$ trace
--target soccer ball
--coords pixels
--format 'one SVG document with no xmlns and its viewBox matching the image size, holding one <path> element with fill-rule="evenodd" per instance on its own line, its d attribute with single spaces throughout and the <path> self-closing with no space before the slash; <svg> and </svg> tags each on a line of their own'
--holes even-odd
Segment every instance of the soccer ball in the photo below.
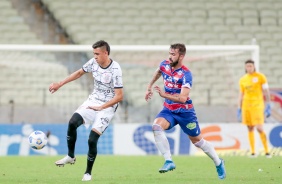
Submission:
<svg viewBox="0 0 282 184">
<path fill-rule="evenodd" d="M 29 144 L 33 149 L 39 150 L 45 147 L 47 143 L 47 138 L 45 134 L 41 131 L 37 131 L 39 130 L 32 132 L 29 136 L 28 138 Z"/>
</svg>

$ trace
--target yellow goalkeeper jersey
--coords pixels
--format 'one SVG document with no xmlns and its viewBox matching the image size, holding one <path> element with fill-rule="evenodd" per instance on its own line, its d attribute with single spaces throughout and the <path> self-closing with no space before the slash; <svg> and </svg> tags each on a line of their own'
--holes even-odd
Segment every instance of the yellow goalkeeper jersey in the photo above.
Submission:
<svg viewBox="0 0 282 184">
<path fill-rule="evenodd" d="M 261 73 L 255 72 L 251 74 L 246 74 L 242 77 L 241 78 L 239 82 L 240 87 L 240 91 L 244 94 L 242 104 L 242 108 L 264 108 L 264 99 L 262 85 L 267 83 L 267 81 L 266 76 Z"/>
</svg>

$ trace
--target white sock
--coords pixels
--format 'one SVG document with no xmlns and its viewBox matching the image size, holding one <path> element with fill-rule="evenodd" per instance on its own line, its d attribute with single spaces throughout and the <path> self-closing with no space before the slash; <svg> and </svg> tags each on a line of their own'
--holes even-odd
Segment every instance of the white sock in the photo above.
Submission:
<svg viewBox="0 0 282 184">
<path fill-rule="evenodd" d="M 209 156 L 214 162 L 216 166 L 220 165 L 221 163 L 221 159 L 220 161 L 219 157 L 214 148 L 209 142 L 204 139 L 201 139 L 200 141 L 194 144 L 197 147 L 203 150 L 205 154 Z"/>
<path fill-rule="evenodd" d="M 153 127 L 153 131 L 156 145 L 158 149 L 161 153 L 165 159 L 166 160 L 172 160 L 171 157 L 171 155 L 169 143 L 167 138 L 163 130 L 160 125 L 154 124 Z"/>
</svg>

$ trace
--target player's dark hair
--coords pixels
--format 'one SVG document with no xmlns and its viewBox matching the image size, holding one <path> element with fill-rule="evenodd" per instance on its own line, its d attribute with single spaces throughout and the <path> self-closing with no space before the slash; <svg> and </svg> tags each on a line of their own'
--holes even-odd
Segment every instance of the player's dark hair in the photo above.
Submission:
<svg viewBox="0 0 282 184">
<path fill-rule="evenodd" d="M 93 50 L 94 49 L 104 47 L 107 51 L 109 56 L 110 54 L 110 48 L 109 44 L 105 41 L 103 40 L 99 40 L 101 41 L 98 41 L 92 45 Z"/>
<path fill-rule="evenodd" d="M 250 59 L 246 61 L 245 60 L 245 64 L 251 63 L 252 64 L 256 63 L 252 60 Z"/>
<path fill-rule="evenodd" d="M 180 43 L 174 43 L 176 44 L 171 44 L 170 47 L 172 49 L 178 49 L 178 51 L 181 55 L 185 55 L 186 53 L 186 48 L 184 44 Z"/>
</svg>

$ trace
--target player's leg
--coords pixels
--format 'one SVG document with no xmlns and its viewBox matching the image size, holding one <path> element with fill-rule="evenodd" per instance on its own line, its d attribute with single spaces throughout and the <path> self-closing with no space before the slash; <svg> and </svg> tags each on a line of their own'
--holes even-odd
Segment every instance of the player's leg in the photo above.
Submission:
<svg viewBox="0 0 282 184">
<path fill-rule="evenodd" d="M 256 114 L 252 113 L 252 109 L 247 109 L 243 108 L 242 111 L 242 124 L 246 125 L 248 130 L 248 138 L 250 147 L 251 157 L 252 158 L 256 157 L 255 146 L 255 142 L 254 125 L 254 120 L 255 120 L 253 115 L 255 115 Z"/>
<path fill-rule="evenodd" d="M 98 140 L 101 134 L 97 132 L 97 130 L 96 129 L 92 129 L 89 136 L 88 143 L 89 148 L 87 158 L 87 165 L 85 173 L 82 179 L 82 181 L 90 181 L 92 179 L 91 174 L 92 170 L 97 154 L 97 148 Z"/>
<path fill-rule="evenodd" d="M 193 144 L 197 147 L 203 150 L 203 152 L 211 158 L 215 164 L 219 179 L 223 179 L 226 177 L 226 173 L 225 169 L 224 160 L 219 158 L 219 157 L 214 148 L 212 144 L 205 140 L 201 135 L 201 131 L 198 122 L 195 112 L 191 111 L 191 112 L 184 113 L 180 115 L 176 118 L 182 130 L 186 133 Z"/>
<path fill-rule="evenodd" d="M 96 115 L 95 120 L 92 126 L 92 129 L 89 135 L 88 144 L 89 148 L 87 158 L 87 165 L 86 170 L 83 176 L 82 181 L 90 181 L 92 178 L 91 173 L 92 175 L 92 170 L 97 154 L 97 146 L 99 137 L 100 137 L 107 128 L 108 127 L 110 122 L 114 115 L 114 108 L 111 107 L 97 112 Z"/>
<path fill-rule="evenodd" d="M 215 164 L 219 179 L 223 179 L 226 177 L 226 173 L 225 169 L 224 160 L 219 158 L 219 157 L 214 148 L 213 145 L 204 139 L 202 138 L 201 134 L 195 137 L 189 136 L 190 139 L 193 144 L 197 147 L 203 150 L 203 152 L 213 160 L 214 164 Z"/>
<path fill-rule="evenodd" d="M 251 156 L 252 157 L 256 157 L 255 146 L 255 137 L 254 130 L 254 126 L 247 126 L 248 130 L 248 137 L 250 146 Z"/>
<path fill-rule="evenodd" d="M 216 166 L 220 165 L 221 163 L 221 161 L 212 144 L 204 139 L 205 138 L 202 138 L 201 134 L 195 137 L 189 136 L 190 139 L 193 144 L 197 147 L 203 150 L 204 153 L 211 158 Z"/>
<path fill-rule="evenodd" d="M 77 113 L 74 113 L 70 120 L 68 125 L 67 136 L 68 154 L 67 156 L 62 159 L 55 162 L 56 165 L 59 166 L 63 166 L 66 164 L 74 164 L 76 159 L 75 158 L 74 153 L 75 149 L 75 145 L 77 137 L 77 128 L 81 125 L 83 124 L 83 119 L 81 115 Z"/>
<path fill-rule="evenodd" d="M 169 143 L 164 131 L 165 130 L 169 127 L 169 123 L 166 119 L 162 118 L 156 118 L 153 125 L 152 124 L 152 128 L 155 140 L 156 145 L 158 149 L 161 153 L 165 159 L 166 160 L 172 160 L 171 157 L 170 148 Z"/>
<path fill-rule="evenodd" d="M 260 138 L 264 148 L 266 157 L 269 158 L 271 158 L 271 155 L 270 155 L 268 146 L 267 137 L 263 129 L 263 125 L 261 124 L 260 124 L 256 126 L 257 131 L 259 132 Z"/>
<path fill-rule="evenodd" d="M 77 138 L 77 128 L 81 125 L 83 124 L 83 119 L 81 115 L 77 113 L 74 113 L 72 117 L 69 122 L 67 133 L 67 138 L 68 152 L 68 156 L 71 156 L 69 157 L 74 158 L 75 145 Z"/>
<path fill-rule="evenodd" d="M 264 109 L 262 108 L 256 108 L 258 109 L 253 109 L 250 111 L 251 121 L 253 125 L 253 133 L 254 131 L 255 126 L 260 136 L 261 141 L 264 147 L 265 153 L 268 158 L 272 157 L 271 156 L 269 153 L 269 149 L 268 146 L 267 139 L 266 135 L 263 129 L 264 119 Z"/>
<path fill-rule="evenodd" d="M 174 121 L 172 117 L 167 113 L 170 113 L 165 111 L 167 110 L 162 110 L 157 116 L 152 126 L 152 130 L 154 135 L 155 142 L 158 149 L 161 153 L 163 156 L 165 160 L 165 162 L 162 168 L 159 169 L 159 172 L 162 173 L 175 169 L 176 167 L 172 160 L 171 154 L 170 147 L 169 143 L 164 131 L 165 130 L 172 128 L 174 125 Z"/>
</svg>

